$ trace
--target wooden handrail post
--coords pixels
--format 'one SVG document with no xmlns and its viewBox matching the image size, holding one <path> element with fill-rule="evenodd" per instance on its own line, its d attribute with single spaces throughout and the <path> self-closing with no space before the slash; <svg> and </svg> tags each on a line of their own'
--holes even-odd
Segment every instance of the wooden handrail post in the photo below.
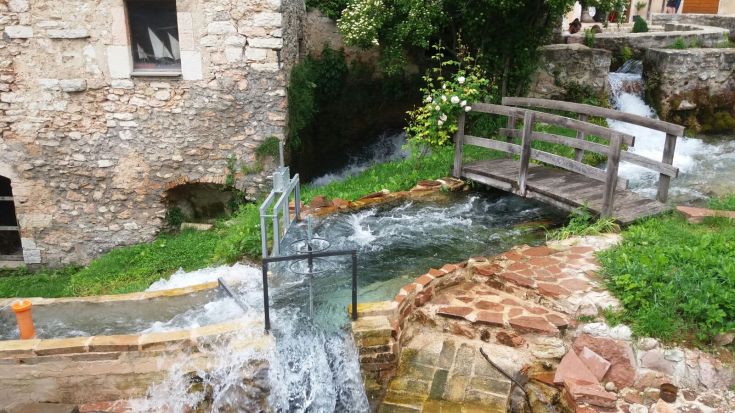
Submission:
<svg viewBox="0 0 735 413">
<path fill-rule="evenodd" d="M 666 137 L 662 161 L 661 162 L 672 166 L 674 157 L 677 139 L 677 136 L 672 134 L 667 134 Z M 658 189 L 656 199 L 662 203 L 666 203 L 668 198 L 668 194 L 671 178 L 670 176 L 663 174 L 659 175 Z"/>
<path fill-rule="evenodd" d="M 466 117 L 464 112 L 459 115 L 458 120 L 458 127 L 457 131 L 454 136 L 455 149 L 455 153 L 453 169 L 452 173 L 454 177 L 461 178 L 462 172 L 463 145 L 464 143 L 464 133 Z"/>
<path fill-rule="evenodd" d="M 606 171 L 606 177 L 601 214 L 602 217 L 609 217 L 613 216 L 614 198 L 617 185 L 618 173 L 622 144 L 622 140 L 621 136 L 616 134 L 611 138 L 609 148 Z"/>
<path fill-rule="evenodd" d="M 584 151 L 583 149 L 575 148 L 575 161 L 580 162 L 582 162 L 584 155 Z M 585 140 L 586 135 L 585 132 L 581 131 L 578 130 L 576 134 L 576 138 L 581 140 Z M 585 121 L 585 123 L 588 119 L 588 116 L 585 114 L 579 114 L 578 119 L 581 121 Z"/>
<path fill-rule="evenodd" d="M 514 114 L 510 116 L 508 116 L 507 124 L 507 128 L 510 129 L 515 129 L 516 127 L 517 119 L 515 115 Z M 513 138 L 512 136 L 508 136 L 507 135 L 506 140 L 509 144 L 513 142 Z M 507 154 L 508 158 L 513 158 L 513 153 L 509 153 Z"/>
<path fill-rule="evenodd" d="M 531 147 L 533 127 L 535 116 L 533 112 L 527 111 L 524 115 L 522 138 L 519 179 L 518 178 L 519 195 L 526 197 L 526 186 L 528 170 L 531 154 Z"/>
</svg>

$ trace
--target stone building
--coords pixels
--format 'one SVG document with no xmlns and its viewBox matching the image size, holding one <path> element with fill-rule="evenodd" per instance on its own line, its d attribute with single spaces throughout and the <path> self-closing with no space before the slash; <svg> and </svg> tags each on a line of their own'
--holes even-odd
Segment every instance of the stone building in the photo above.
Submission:
<svg viewBox="0 0 735 413">
<path fill-rule="evenodd" d="M 285 137 L 287 75 L 298 57 L 304 8 L 303 0 L 0 0 L 0 185 L 0 260 L 21 257 L 26 264 L 48 264 L 83 263 L 114 246 L 150 241 L 162 227 L 168 192 L 187 185 L 223 184 L 230 171 L 227 160 L 236 157 L 239 163 L 253 162 L 257 145 L 268 137 Z M 236 186 L 252 196 L 265 188 L 267 170 L 255 175 L 237 175 Z"/>
</svg>

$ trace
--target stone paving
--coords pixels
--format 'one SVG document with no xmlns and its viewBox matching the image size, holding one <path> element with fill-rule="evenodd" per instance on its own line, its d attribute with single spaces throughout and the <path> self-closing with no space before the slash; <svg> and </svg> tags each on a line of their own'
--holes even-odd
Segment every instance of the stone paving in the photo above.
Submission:
<svg viewBox="0 0 735 413">
<path fill-rule="evenodd" d="M 503 413 L 507 411 L 511 384 L 509 380 L 487 363 L 479 352 L 479 347 L 445 334 L 444 339 L 434 336 L 429 340 L 414 340 L 409 347 L 403 349 L 396 377 L 390 382 L 384 401 L 378 411 L 382 413 L 425 412 L 445 412 L 468 413 L 472 412 Z"/>
</svg>

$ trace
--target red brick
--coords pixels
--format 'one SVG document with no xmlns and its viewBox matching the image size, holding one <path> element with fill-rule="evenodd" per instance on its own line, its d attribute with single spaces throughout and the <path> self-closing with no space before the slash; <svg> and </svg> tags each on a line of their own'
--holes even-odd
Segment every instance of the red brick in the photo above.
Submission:
<svg viewBox="0 0 735 413">
<path fill-rule="evenodd" d="M 399 294 L 395 296 L 394 301 L 395 301 L 399 304 L 400 304 L 404 301 L 407 296 L 407 294 L 399 293 Z"/>
<path fill-rule="evenodd" d="M 467 261 L 463 261 L 463 262 L 455 264 L 458 268 L 462 268 L 462 269 L 467 267 L 468 263 Z"/>
<path fill-rule="evenodd" d="M 540 247 L 536 247 L 530 248 L 522 252 L 523 255 L 537 257 L 543 256 L 547 256 L 555 253 L 556 251 L 546 246 L 538 246 Z"/>
<path fill-rule="evenodd" d="M 479 275 L 484 276 L 492 276 L 501 271 L 501 269 L 498 265 L 492 264 L 494 265 L 486 265 L 475 267 L 474 272 Z"/>
<path fill-rule="evenodd" d="M 585 382 L 591 384 L 599 384 L 598 380 L 595 376 L 573 350 L 569 350 L 565 356 L 562 359 L 557 367 L 554 379 L 555 383 L 560 384 L 564 383 L 568 380 L 574 380 L 578 382 Z"/>
<path fill-rule="evenodd" d="M 549 311 L 543 307 L 535 306 L 533 307 L 526 307 L 526 309 L 530 312 L 534 314 L 541 315 L 547 314 Z"/>
<path fill-rule="evenodd" d="M 569 292 L 563 288 L 557 285 L 549 283 L 539 283 L 537 286 L 539 292 L 543 295 L 549 296 L 555 298 L 564 295 L 564 296 L 569 295 Z"/>
<path fill-rule="evenodd" d="M 518 347 L 524 344 L 525 340 L 519 335 L 513 331 L 508 332 L 504 331 L 499 331 L 496 336 L 496 339 L 498 343 L 511 347 Z"/>
<path fill-rule="evenodd" d="M 519 261 L 524 259 L 525 257 L 521 255 L 515 251 L 508 251 L 500 256 L 508 260 L 515 261 Z"/>
<path fill-rule="evenodd" d="M 568 327 L 569 323 L 567 319 L 559 315 L 555 314 L 549 314 L 545 316 L 546 320 L 550 322 L 556 326 L 558 328 L 563 328 Z"/>
<path fill-rule="evenodd" d="M 480 311 L 477 316 L 476 323 L 485 324 L 493 326 L 504 326 L 504 321 L 503 314 L 498 312 Z"/>
<path fill-rule="evenodd" d="M 550 266 L 557 265 L 559 261 L 553 258 L 549 257 L 536 257 L 534 258 L 533 258 L 529 261 L 531 265 L 541 267 L 545 267 Z"/>
<path fill-rule="evenodd" d="M 522 308 L 514 307 L 509 310 L 509 317 L 514 318 L 519 316 L 524 313 Z"/>
<path fill-rule="evenodd" d="M 482 300 L 475 304 L 475 307 L 482 310 L 503 311 L 504 307 L 502 304 L 497 303 L 484 300 Z"/>
<path fill-rule="evenodd" d="M 449 306 L 451 307 L 444 307 L 440 308 L 437 312 L 438 314 L 450 317 L 460 318 L 464 318 L 471 313 L 472 313 L 473 309 L 469 307 Z"/>
<path fill-rule="evenodd" d="M 450 304 L 450 299 L 445 295 L 439 295 L 441 296 L 437 296 L 433 301 L 433 304 L 440 305 L 446 305 Z"/>
<path fill-rule="evenodd" d="M 558 333 L 558 329 L 553 325 L 544 319 L 538 316 L 519 316 L 510 320 L 510 326 L 519 331 L 524 332 L 554 334 Z"/>
<path fill-rule="evenodd" d="M 498 275 L 501 278 L 506 281 L 511 282 L 519 286 L 528 288 L 532 288 L 535 283 L 530 279 L 517 274 L 511 273 L 502 273 Z"/>
<path fill-rule="evenodd" d="M 519 262 L 515 262 L 506 267 L 506 271 L 517 271 L 524 270 L 529 268 L 529 264 Z"/>
<path fill-rule="evenodd" d="M 575 402 L 580 403 L 585 403 L 596 406 L 614 408 L 617 398 L 616 394 L 605 391 L 605 390 L 599 383 L 593 384 L 567 379 L 564 384 L 566 389 L 572 397 Z"/>
<path fill-rule="evenodd" d="M 431 268 L 428 273 L 428 274 L 436 278 L 438 278 L 443 277 L 446 273 L 440 270 Z"/>
<path fill-rule="evenodd" d="M 419 284 L 424 287 L 426 286 L 434 280 L 434 277 L 431 276 L 427 274 L 424 274 L 416 279 L 415 283 Z"/>
<path fill-rule="evenodd" d="M 522 304 L 518 301 L 510 298 L 504 298 L 501 302 L 501 304 L 506 305 L 515 305 L 517 306 Z"/>
<path fill-rule="evenodd" d="M 598 381 L 601 381 L 611 366 L 611 363 L 598 354 L 591 350 L 587 347 L 583 347 L 583 348 L 579 355 L 580 360 L 582 361 L 589 370 L 595 376 Z"/>
<path fill-rule="evenodd" d="M 404 285 L 402 289 L 408 294 L 412 293 L 413 292 L 417 289 L 419 285 L 415 283 L 409 283 L 411 284 Z"/>
<path fill-rule="evenodd" d="M 592 247 L 584 246 L 575 246 L 570 249 L 570 252 L 574 254 L 586 254 L 584 253 L 594 252 L 594 250 Z"/>
<path fill-rule="evenodd" d="M 584 280 L 576 279 L 567 279 L 559 281 L 558 284 L 568 290 L 573 291 L 586 291 L 590 288 L 590 284 Z"/>
<path fill-rule="evenodd" d="M 473 301 L 474 299 L 475 298 L 464 296 L 459 296 L 454 298 L 465 303 L 469 303 Z"/>
<path fill-rule="evenodd" d="M 447 273 L 450 273 L 456 270 L 457 268 L 457 266 L 453 264 L 446 264 L 440 269 L 443 271 Z"/>
</svg>

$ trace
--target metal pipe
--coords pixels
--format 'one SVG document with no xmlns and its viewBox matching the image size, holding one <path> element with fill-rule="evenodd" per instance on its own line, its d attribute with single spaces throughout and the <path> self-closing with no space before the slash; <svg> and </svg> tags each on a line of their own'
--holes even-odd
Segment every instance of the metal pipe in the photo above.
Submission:
<svg viewBox="0 0 735 413">
<path fill-rule="evenodd" d="M 356 321 L 358 317 L 357 304 L 357 253 L 353 250 L 351 254 L 352 258 L 352 320 Z"/>
<path fill-rule="evenodd" d="M 248 311 L 249 307 L 244 304 L 239 297 L 239 296 L 234 293 L 221 277 L 219 278 L 218 279 L 218 283 L 221 288 L 239 305 L 244 312 Z"/>
<path fill-rule="evenodd" d="M 269 311 L 270 309 L 269 304 L 268 281 L 267 277 L 268 269 L 268 263 L 265 259 L 263 262 L 262 273 L 263 280 L 262 281 L 263 286 L 264 306 L 264 315 L 265 331 L 269 332 L 271 328 Z"/>
</svg>

